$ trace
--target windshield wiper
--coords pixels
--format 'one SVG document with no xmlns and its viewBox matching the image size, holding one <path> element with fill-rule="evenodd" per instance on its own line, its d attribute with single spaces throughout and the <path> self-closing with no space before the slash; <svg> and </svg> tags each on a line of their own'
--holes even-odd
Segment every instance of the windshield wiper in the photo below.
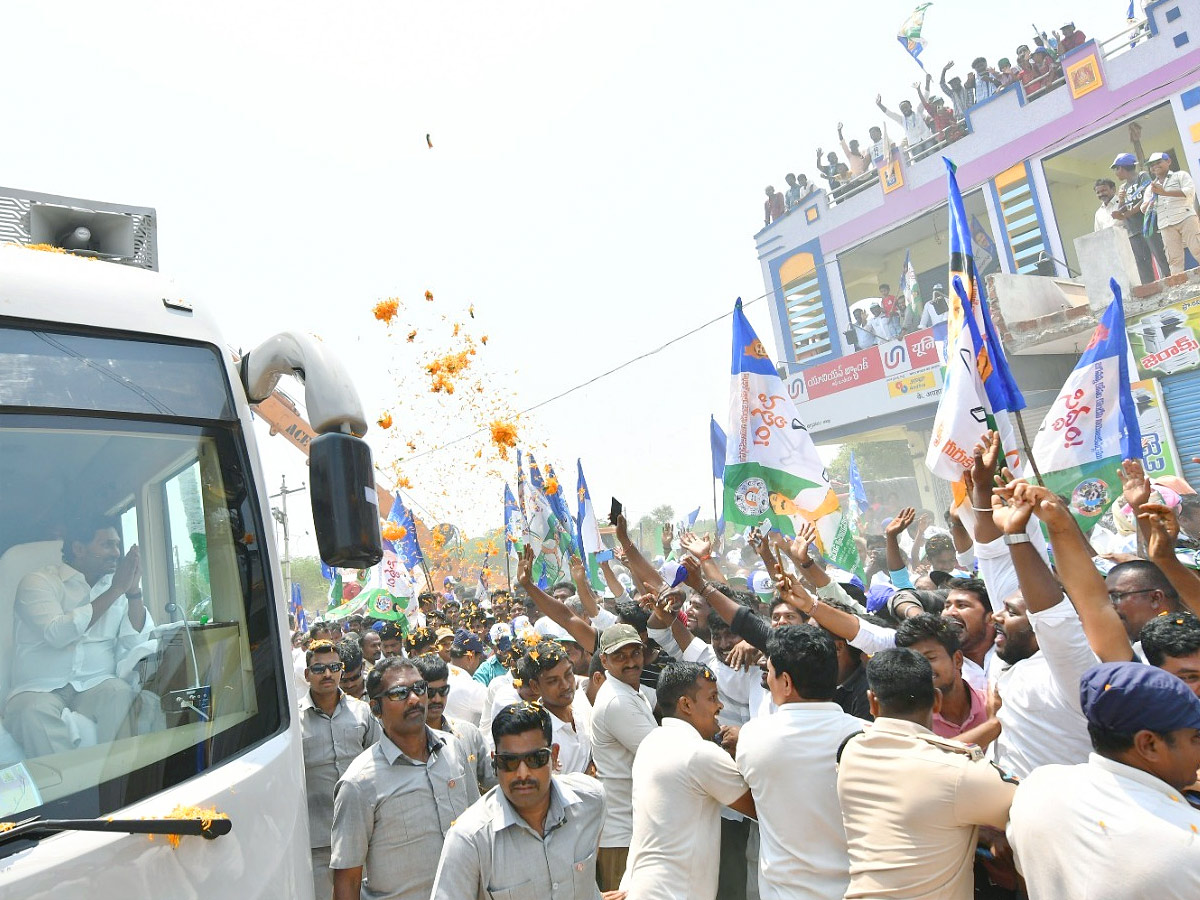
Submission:
<svg viewBox="0 0 1200 900">
<path fill-rule="evenodd" d="M 16 823 L 8 830 L 0 831 L 0 845 L 22 839 L 35 840 L 66 831 L 79 831 L 163 835 L 199 836 L 211 840 L 229 833 L 233 827 L 229 818 L 214 818 L 210 820 L 190 819 L 44 819 L 33 817 Z"/>
</svg>

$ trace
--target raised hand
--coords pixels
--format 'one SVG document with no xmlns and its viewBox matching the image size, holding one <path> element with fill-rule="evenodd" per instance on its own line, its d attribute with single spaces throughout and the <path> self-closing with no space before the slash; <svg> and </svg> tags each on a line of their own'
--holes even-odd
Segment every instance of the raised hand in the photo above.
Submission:
<svg viewBox="0 0 1200 900">
<path fill-rule="evenodd" d="M 915 508 L 908 507 L 903 509 L 890 520 L 885 528 L 885 536 L 890 537 L 896 537 L 911 525 L 915 516 Z"/>
<path fill-rule="evenodd" d="M 994 489 L 991 500 L 993 521 L 1006 534 L 1019 534 L 1025 531 L 1034 508 L 1034 501 L 1022 491 L 1018 491 L 1018 487 L 1027 483 L 1022 480 L 1017 479 Z"/>
<path fill-rule="evenodd" d="M 661 537 L 662 545 L 665 554 L 670 552 L 674 534 L 672 523 L 665 523 L 662 528 L 662 533 Z"/>
<path fill-rule="evenodd" d="M 571 574 L 574 580 L 586 579 L 586 571 L 581 558 L 571 553 L 569 560 L 569 566 Z"/>
<path fill-rule="evenodd" d="M 1144 471 L 1141 460 L 1137 459 L 1123 460 L 1118 472 L 1122 487 L 1122 493 L 1124 500 L 1128 503 L 1135 514 L 1150 500 L 1151 488 L 1150 482 Z"/>
<path fill-rule="evenodd" d="M 629 537 L 626 518 L 622 512 L 617 518 L 614 524 L 616 537 L 621 544 L 629 543 Z"/>
<path fill-rule="evenodd" d="M 700 560 L 706 559 L 712 554 L 713 536 L 699 536 L 692 532 L 685 532 L 680 537 L 681 545 L 685 551 Z"/>
<path fill-rule="evenodd" d="M 989 430 L 985 432 L 980 443 L 975 446 L 973 454 L 973 462 L 971 474 L 975 484 L 980 486 L 992 484 L 1000 451 L 1000 440 L 998 432 Z"/>
<path fill-rule="evenodd" d="M 1163 504 L 1145 503 L 1137 514 L 1137 518 L 1148 526 L 1147 554 L 1151 557 L 1174 556 L 1174 550 L 1180 527 L 1174 511 L 1169 507 Z"/>
<path fill-rule="evenodd" d="M 764 538 L 758 527 L 756 526 L 751 529 L 747 539 L 749 544 L 756 552 L 760 553 L 764 542 Z"/>
<path fill-rule="evenodd" d="M 523 585 L 532 583 L 532 567 L 534 559 L 533 547 L 527 542 L 518 561 L 517 578 L 518 583 Z"/>
<path fill-rule="evenodd" d="M 760 664 L 761 652 L 743 640 L 734 646 L 727 656 L 727 663 L 731 668 L 747 670 Z"/>
<path fill-rule="evenodd" d="M 124 594 L 136 590 L 140 582 L 140 548 L 135 544 L 129 550 L 119 563 L 111 581 L 111 587 L 117 589 L 119 594 Z"/>
<path fill-rule="evenodd" d="M 1074 519 L 1069 509 L 1060 497 L 1045 487 L 1037 484 L 1022 482 L 1014 490 L 1019 495 L 1033 504 L 1033 513 L 1052 531 L 1076 528 Z"/>
<path fill-rule="evenodd" d="M 809 546 L 816 541 L 816 530 L 812 522 L 804 521 L 799 525 L 795 539 L 790 544 L 791 555 L 800 564 L 810 562 Z"/>
</svg>

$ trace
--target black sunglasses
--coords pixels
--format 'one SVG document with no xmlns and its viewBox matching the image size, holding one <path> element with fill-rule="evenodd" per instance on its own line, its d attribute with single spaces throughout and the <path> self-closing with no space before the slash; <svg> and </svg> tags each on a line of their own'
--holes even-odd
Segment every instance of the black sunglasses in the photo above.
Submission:
<svg viewBox="0 0 1200 900">
<path fill-rule="evenodd" d="M 310 672 L 314 674 L 321 675 L 328 671 L 335 673 L 343 671 L 345 665 L 340 662 L 324 664 L 319 663 L 313 664 L 308 667 Z"/>
<path fill-rule="evenodd" d="M 427 693 L 429 697 L 447 697 L 451 688 L 449 684 L 438 687 L 427 687 Z"/>
<path fill-rule="evenodd" d="M 550 763 L 552 753 L 551 748 L 542 748 L 525 754 L 513 754 L 496 752 L 493 758 L 494 768 L 498 771 L 510 773 L 516 772 L 523 762 L 530 769 L 542 769 Z"/>
<path fill-rule="evenodd" d="M 428 686 L 426 681 L 422 680 L 409 685 L 399 685 L 382 692 L 378 696 L 400 702 L 407 700 L 410 695 L 424 696 L 427 692 Z"/>
</svg>

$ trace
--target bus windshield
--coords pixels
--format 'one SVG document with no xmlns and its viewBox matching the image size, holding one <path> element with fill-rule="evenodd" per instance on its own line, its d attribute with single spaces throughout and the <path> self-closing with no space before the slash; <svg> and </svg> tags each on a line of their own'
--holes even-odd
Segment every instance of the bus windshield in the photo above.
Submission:
<svg viewBox="0 0 1200 900">
<path fill-rule="evenodd" d="M 210 348 L 61 335 L 0 329 L 0 373 L 24 372 L 30 389 L 18 395 L 0 390 L 0 821 L 36 814 L 58 818 L 99 817 L 193 777 L 287 727 L 279 634 L 268 580 L 265 535 L 219 356 Z M 84 389 L 93 383 L 101 387 L 101 400 Z"/>
</svg>

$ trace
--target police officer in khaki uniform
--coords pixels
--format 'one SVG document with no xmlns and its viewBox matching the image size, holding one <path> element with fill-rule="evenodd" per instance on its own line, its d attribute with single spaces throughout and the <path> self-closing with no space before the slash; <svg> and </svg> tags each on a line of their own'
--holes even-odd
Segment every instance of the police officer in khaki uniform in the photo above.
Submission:
<svg viewBox="0 0 1200 900">
<path fill-rule="evenodd" d="M 844 898 L 920 897 L 924 900 L 972 900 L 974 884 L 973 871 L 979 825 L 1003 829 L 1017 784 L 984 758 L 979 748 L 934 735 L 931 720 L 940 703 L 929 661 L 910 649 L 889 649 L 875 655 L 867 664 L 868 698 L 875 721 L 862 733 L 849 737 L 839 753 L 838 790 L 849 849 L 850 883 Z"/>
</svg>

